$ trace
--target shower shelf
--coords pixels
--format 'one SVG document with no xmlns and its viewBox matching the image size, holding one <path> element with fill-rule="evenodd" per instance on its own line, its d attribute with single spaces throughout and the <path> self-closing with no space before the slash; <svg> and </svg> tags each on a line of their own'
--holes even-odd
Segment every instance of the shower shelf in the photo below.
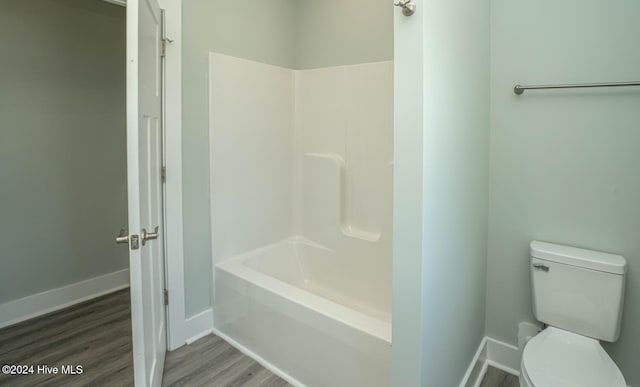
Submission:
<svg viewBox="0 0 640 387">
<path fill-rule="evenodd" d="M 330 185 L 335 184 L 335 189 L 338 195 L 334 202 L 329 199 L 329 208 L 337 213 L 335 221 L 341 232 L 344 236 L 370 242 L 377 242 L 381 237 L 381 232 L 372 231 L 366 230 L 353 226 L 349 219 L 348 198 L 348 194 L 346 186 L 346 180 L 347 166 L 345 161 L 341 156 L 331 153 L 306 153 L 303 155 L 311 160 L 321 161 L 325 161 L 331 165 L 330 169 L 324 169 L 330 165 L 324 163 L 321 168 L 319 165 L 312 167 L 317 169 L 316 173 L 326 174 L 322 180 L 330 182 Z M 330 198 L 332 195 L 327 195 L 322 197 L 324 199 Z"/>
</svg>

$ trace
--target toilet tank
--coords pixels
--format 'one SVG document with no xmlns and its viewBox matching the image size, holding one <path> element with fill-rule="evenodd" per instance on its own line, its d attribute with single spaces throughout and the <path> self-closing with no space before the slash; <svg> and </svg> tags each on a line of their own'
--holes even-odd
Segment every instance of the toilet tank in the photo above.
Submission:
<svg viewBox="0 0 640 387">
<path fill-rule="evenodd" d="M 530 250 L 533 311 L 537 320 L 552 326 L 599 340 L 613 342 L 619 338 L 624 299 L 625 279 L 627 267 L 626 261 L 622 256 L 543 242 L 533 241 L 530 245 Z"/>
</svg>

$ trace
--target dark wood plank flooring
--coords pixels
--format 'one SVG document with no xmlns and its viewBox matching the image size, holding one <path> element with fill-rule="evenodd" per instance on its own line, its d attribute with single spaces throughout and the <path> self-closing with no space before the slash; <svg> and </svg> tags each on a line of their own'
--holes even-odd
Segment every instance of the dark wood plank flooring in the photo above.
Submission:
<svg viewBox="0 0 640 387">
<path fill-rule="evenodd" d="M 129 290 L 126 289 L 30 320 L 0 330 L 0 366 L 7 364 L 59 367 L 63 365 L 82 365 L 83 371 L 81 375 L 38 374 L 37 369 L 30 375 L 5 375 L 0 372 L 0 386 L 133 386 L 133 369 Z M 216 336 L 211 335 L 166 354 L 163 386 L 210 386 L 223 387 L 232 386 L 255 387 L 259 386 L 270 387 L 288 386 L 288 384 Z"/>
<path fill-rule="evenodd" d="M 129 290 L 127 289 L 101 297 L 40 317 L 17 324 L 0 330 L 0 365 L 10 364 L 57 367 L 64 365 L 81 365 L 84 371 L 79 375 L 68 375 L 38 374 L 37 369 L 30 375 L 8 375 L 0 374 L 0 385 L 15 386 L 32 386 L 36 385 L 51 386 L 118 385 L 133 385 L 133 378 Z"/>
<path fill-rule="evenodd" d="M 518 377 L 514 375 L 505 372 L 496 368 L 489 366 L 481 384 L 480 387 L 520 387 Z"/>
<path fill-rule="evenodd" d="M 214 335 L 209 335 L 189 345 L 184 346 L 172 352 L 168 353 L 165 362 L 163 386 L 207 386 L 278 387 L 289 386 L 289 384 L 240 352 L 222 339 Z"/>
</svg>

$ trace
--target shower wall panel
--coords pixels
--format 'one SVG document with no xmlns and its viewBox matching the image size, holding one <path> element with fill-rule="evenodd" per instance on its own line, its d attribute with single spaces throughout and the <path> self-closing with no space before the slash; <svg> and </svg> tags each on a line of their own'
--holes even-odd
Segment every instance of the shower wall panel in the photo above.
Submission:
<svg viewBox="0 0 640 387">
<path fill-rule="evenodd" d="M 292 384 L 317 385 L 388 386 L 391 367 L 391 308 L 393 149 L 393 64 L 385 62 L 297 71 L 211 54 L 211 178 L 214 267 L 213 289 L 214 325 L 217 333 L 263 358 L 288 376 Z"/>
<path fill-rule="evenodd" d="M 329 226 L 347 236 L 372 242 L 387 238 L 391 231 L 393 136 L 393 61 L 334 67 L 296 72 L 296 142 L 295 159 L 297 171 L 296 181 L 300 187 L 297 213 L 301 221 L 297 226 L 300 233 L 314 240 L 314 234 Z M 318 185 L 318 181 L 333 185 L 336 178 L 334 192 L 323 194 L 310 192 L 309 184 Z M 335 213 L 339 223 L 331 225 L 321 219 L 330 215 L 319 213 L 325 210 Z M 324 174 L 338 174 L 337 178 Z M 334 171 L 322 171 L 324 167 Z M 337 195 L 335 200 L 331 195 Z"/>
<path fill-rule="evenodd" d="M 294 98 L 294 75 L 292 70 L 215 53 L 210 53 L 210 138 L 212 233 L 213 255 L 214 264 L 224 259 L 288 237 L 292 234 L 292 169 Z"/>
<path fill-rule="evenodd" d="M 210 114 L 212 245 L 214 265 L 252 250 L 297 236 L 330 249 L 340 272 L 334 272 L 333 291 L 342 294 L 352 294 L 380 305 L 382 310 L 391 310 L 393 147 L 393 65 L 392 61 L 309 70 L 292 70 L 212 53 L 210 57 Z M 309 276 L 317 269 L 307 267 Z"/>
</svg>

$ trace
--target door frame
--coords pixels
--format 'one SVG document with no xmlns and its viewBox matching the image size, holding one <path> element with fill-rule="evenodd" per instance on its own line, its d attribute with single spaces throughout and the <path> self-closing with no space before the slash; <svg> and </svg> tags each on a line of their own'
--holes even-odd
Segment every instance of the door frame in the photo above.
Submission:
<svg viewBox="0 0 640 387">
<path fill-rule="evenodd" d="M 160 6 L 165 12 L 165 21 L 166 37 L 172 41 L 166 44 L 166 55 L 164 59 L 164 74 L 163 107 L 165 124 L 164 143 L 166 176 L 165 191 L 165 202 L 166 246 L 165 255 L 166 287 L 169 291 L 169 302 L 167 308 L 167 350 L 173 350 L 185 344 L 185 308 L 184 283 L 182 180 L 182 101 L 181 38 L 182 4 L 181 0 L 158 0 Z"/>
</svg>

